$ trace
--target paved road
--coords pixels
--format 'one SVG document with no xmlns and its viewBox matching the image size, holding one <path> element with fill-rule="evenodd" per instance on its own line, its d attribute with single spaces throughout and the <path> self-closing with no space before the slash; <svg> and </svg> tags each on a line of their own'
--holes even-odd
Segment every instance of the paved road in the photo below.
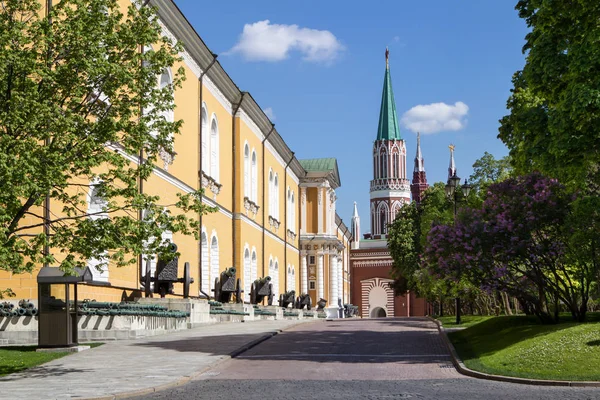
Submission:
<svg viewBox="0 0 600 400">
<path fill-rule="evenodd" d="M 235 358 L 222 363 L 184 386 L 144 396 L 144 399 L 277 399 L 458 399 L 600 399 L 600 389 L 547 387 L 522 385 L 467 378 L 457 373 L 452 366 L 449 355 L 433 323 L 423 319 L 378 319 L 374 320 L 344 320 L 301 325 L 285 331 Z"/>
</svg>

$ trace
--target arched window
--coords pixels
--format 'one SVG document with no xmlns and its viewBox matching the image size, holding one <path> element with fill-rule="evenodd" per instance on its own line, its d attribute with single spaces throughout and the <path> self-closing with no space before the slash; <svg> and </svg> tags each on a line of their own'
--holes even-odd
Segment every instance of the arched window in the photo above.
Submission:
<svg viewBox="0 0 600 400">
<path fill-rule="evenodd" d="M 286 291 L 291 291 L 293 287 L 292 285 L 291 278 L 291 266 L 292 265 L 288 264 L 287 269 L 287 273 L 286 278 L 287 284 Z"/>
<path fill-rule="evenodd" d="M 250 149 L 247 143 L 244 148 L 244 193 L 245 197 L 251 199 L 251 187 L 250 174 L 251 176 L 250 167 Z"/>
<path fill-rule="evenodd" d="M 273 217 L 278 220 L 279 220 L 279 183 L 278 176 L 279 175 L 275 174 L 274 181 L 274 206 Z"/>
<path fill-rule="evenodd" d="M 386 212 L 384 208 L 381 208 L 380 211 L 380 232 L 382 235 L 387 233 L 387 225 Z"/>
<path fill-rule="evenodd" d="M 295 267 L 296 266 L 292 265 L 291 285 L 292 290 L 295 290 L 296 281 L 295 274 Z"/>
<path fill-rule="evenodd" d="M 251 164 L 251 196 L 252 200 L 256 203 L 258 203 L 257 194 L 258 190 L 257 189 L 257 158 L 256 153 L 253 149 L 252 153 Z"/>
<path fill-rule="evenodd" d="M 272 216 L 274 215 L 274 208 L 275 210 L 274 203 L 275 199 L 274 192 L 274 176 L 272 170 L 270 170 L 269 173 L 269 215 Z"/>
<path fill-rule="evenodd" d="M 213 118 L 211 123 L 210 136 L 210 176 L 218 182 L 219 180 L 219 134 L 217 121 L 215 116 L 213 113 Z"/>
<path fill-rule="evenodd" d="M 251 262 L 251 282 L 252 282 L 257 279 L 257 257 L 255 249 L 253 247 L 252 251 Z"/>
<path fill-rule="evenodd" d="M 392 172 L 394 177 L 397 178 L 400 176 L 399 173 L 399 154 L 397 149 L 394 149 L 394 150 L 392 154 L 393 168 L 393 172 Z"/>
<path fill-rule="evenodd" d="M 208 116 L 207 111 L 204 105 L 203 105 L 201 113 L 202 137 L 202 170 L 208 175 L 210 175 L 209 166 L 210 155 L 208 151 L 209 149 L 208 144 L 209 140 L 208 121 Z"/>
<path fill-rule="evenodd" d="M 273 289 L 275 296 L 276 300 L 278 298 L 280 293 L 279 290 L 279 265 L 277 259 L 275 259 L 274 266 Z"/>
<path fill-rule="evenodd" d="M 291 219 L 290 217 L 291 225 L 291 230 L 292 232 L 296 232 L 296 226 L 295 228 L 296 220 L 296 210 L 294 193 L 292 190 L 291 195 Z"/>
<path fill-rule="evenodd" d="M 251 263 L 250 252 L 247 247 L 244 252 L 244 269 L 243 273 L 244 291 L 244 297 L 246 301 L 250 301 L 250 295 L 252 279 L 251 278 Z"/>
<path fill-rule="evenodd" d="M 209 295 L 210 288 L 209 265 L 209 253 L 207 236 L 205 231 L 203 229 L 201 236 L 201 243 L 202 261 L 201 265 L 202 281 L 202 291 Z"/>
<path fill-rule="evenodd" d="M 210 285 L 211 289 L 214 289 L 214 285 L 215 279 L 219 277 L 220 268 L 219 265 L 219 250 L 218 239 L 216 235 L 213 235 L 211 240 L 210 257 L 211 268 Z"/>
<path fill-rule="evenodd" d="M 107 200 L 100 195 L 101 190 L 100 189 L 101 182 L 97 180 L 89 184 L 88 201 L 88 208 L 87 212 L 90 219 L 94 221 L 100 219 L 108 218 L 108 214 L 106 213 L 108 204 Z M 108 253 L 106 251 L 97 257 L 91 257 L 86 264 L 90 267 L 94 280 L 108 282 L 109 275 L 108 264 Z"/>
<path fill-rule="evenodd" d="M 287 220 L 287 224 L 286 229 L 289 229 L 291 232 L 291 192 L 289 186 L 287 189 L 286 203 L 287 211 L 287 216 L 288 216 Z"/>
<path fill-rule="evenodd" d="M 380 172 L 381 176 L 379 176 L 383 179 L 387 177 L 387 169 L 388 165 L 387 152 L 383 147 L 380 152 Z"/>
</svg>

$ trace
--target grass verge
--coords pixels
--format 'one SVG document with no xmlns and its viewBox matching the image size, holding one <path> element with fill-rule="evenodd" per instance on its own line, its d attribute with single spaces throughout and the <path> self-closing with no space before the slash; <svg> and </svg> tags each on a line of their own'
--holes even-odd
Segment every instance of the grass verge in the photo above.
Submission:
<svg viewBox="0 0 600 400">
<path fill-rule="evenodd" d="M 0 347 L 0 376 L 2 376 L 18 372 L 25 370 L 65 356 L 72 353 L 64 352 L 52 353 L 36 352 L 37 346 L 8 346 L 4 347 Z M 93 348 L 101 345 L 104 343 L 85 343 Z"/>
<path fill-rule="evenodd" d="M 463 330 L 449 333 L 448 335 L 464 363 L 469 368 L 478 371 L 493 374 L 526 378 L 554 380 L 600 381 L 600 323 L 597 316 L 590 315 L 592 322 L 585 323 L 563 322 L 553 325 L 541 325 L 536 317 L 519 316 L 490 318 Z"/>
<path fill-rule="evenodd" d="M 441 322 L 443 327 L 448 328 L 453 327 L 451 328 L 458 327 L 469 327 L 492 318 L 492 316 L 468 315 L 462 315 L 461 318 L 461 325 L 456 325 L 456 316 L 449 316 L 437 317 L 435 318 Z"/>
</svg>

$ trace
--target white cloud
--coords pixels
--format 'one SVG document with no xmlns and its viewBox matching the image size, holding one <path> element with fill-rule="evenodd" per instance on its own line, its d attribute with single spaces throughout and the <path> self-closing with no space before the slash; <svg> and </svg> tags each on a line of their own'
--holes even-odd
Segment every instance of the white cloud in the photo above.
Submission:
<svg viewBox="0 0 600 400">
<path fill-rule="evenodd" d="M 305 61 L 330 63 L 337 58 L 344 47 L 330 31 L 302 28 L 296 25 L 271 24 L 268 19 L 250 24 L 245 24 L 237 44 L 224 54 L 240 53 L 247 61 L 267 61 L 272 62 L 281 61 L 289 57 L 289 53 L 293 51 L 299 51 Z"/>
<path fill-rule="evenodd" d="M 443 103 L 434 103 L 426 105 L 418 105 L 405 112 L 402 118 L 403 125 L 408 129 L 414 132 L 420 132 L 424 134 L 429 134 L 444 131 L 457 131 L 465 128 L 467 121 L 466 117 L 470 108 L 464 103 L 459 101 L 451 105 Z"/>
<path fill-rule="evenodd" d="M 270 107 L 266 108 L 263 111 L 271 121 L 274 121 L 276 118 L 273 109 Z"/>
</svg>

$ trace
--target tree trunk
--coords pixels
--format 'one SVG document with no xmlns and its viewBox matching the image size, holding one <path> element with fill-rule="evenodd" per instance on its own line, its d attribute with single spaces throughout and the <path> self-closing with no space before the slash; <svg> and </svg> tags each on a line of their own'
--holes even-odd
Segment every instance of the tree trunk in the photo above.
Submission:
<svg viewBox="0 0 600 400">
<path fill-rule="evenodd" d="M 506 315 L 512 316 L 513 314 L 511 309 L 510 302 L 509 298 L 506 292 L 500 292 L 501 297 L 503 301 Z"/>
</svg>

